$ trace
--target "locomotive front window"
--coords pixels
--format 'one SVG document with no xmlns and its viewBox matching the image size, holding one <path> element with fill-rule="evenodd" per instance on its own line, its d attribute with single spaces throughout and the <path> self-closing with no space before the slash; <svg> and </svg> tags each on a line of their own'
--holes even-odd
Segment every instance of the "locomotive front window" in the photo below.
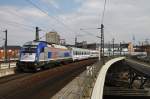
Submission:
<svg viewBox="0 0 150 99">
<path fill-rule="evenodd" d="M 23 50 L 24 48 L 23 53 L 35 53 L 36 51 L 36 45 L 24 45 L 23 48 Z"/>
<path fill-rule="evenodd" d="M 36 48 L 24 48 L 23 54 L 24 53 L 35 53 L 36 52 Z"/>
</svg>

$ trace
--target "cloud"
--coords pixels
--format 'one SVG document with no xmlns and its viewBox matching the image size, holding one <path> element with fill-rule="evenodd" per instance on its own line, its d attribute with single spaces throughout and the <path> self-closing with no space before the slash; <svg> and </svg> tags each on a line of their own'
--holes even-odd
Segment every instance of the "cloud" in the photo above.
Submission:
<svg viewBox="0 0 150 99">
<path fill-rule="evenodd" d="M 150 21 L 149 16 L 150 18 L 150 13 L 148 12 L 150 9 L 149 5 L 150 1 L 144 0 L 142 2 L 139 0 L 134 1 L 128 0 L 114 0 L 112 1 L 108 0 L 106 7 L 106 11 L 104 20 L 105 30 L 105 37 L 106 37 L 105 41 L 107 42 L 111 40 L 113 36 L 116 40 L 116 42 L 124 41 L 129 42 L 132 40 L 132 35 L 135 34 L 135 37 L 139 40 L 143 39 L 150 35 L 149 30 L 150 32 L 150 28 L 148 28 L 150 25 Z M 103 8 L 104 0 L 86 0 L 82 5 L 81 7 L 76 10 L 76 12 L 64 15 L 61 17 L 66 17 L 63 19 L 66 19 L 66 23 L 73 28 L 78 30 L 83 27 L 87 28 L 92 27 L 97 27 L 100 22 L 102 12 Z M 91 42 L 96 39 L 94 37 L 90 39 L 85 39 L 90 42 Z M 96 32 L 98 33 L 100 31 L 92 30 L 86 30 L 93 33 Z M 81 33 L 83 32 L 81 31 L 80 31 Z"/>
<path fill-rule="evenodd" d="M 13 24 L 13 25 L 6 21 L 15 21 L 15 22 L 24 24 L 29 25 L 38 26 L 43 29 L 49 32 L 52 28 L 59 32 L 62 38 L 65 38 L 68 43 L 74 43 L 74 39 L 76 34 L 84 35 L 79 37 L 78 41 L 86 40 L 89 42 L 98 42 L 98 39 L 94 36 L 99 35 L 100 31 L 101 30 L 92 29 L 90 29 L 85 30 L 89 32 L 94 35 L 92 36 L 80 30 L 80 28 L 96 28 L 101 24 L 100 22 L 102 14 L 103 8 L 104 0 L 74 0 L 76 4 L 76 6 L 79 6 L 76 10 L 75 8 L 72 12 L 54 14 L 50 14 L 51 16 L 52 17 L 47 16 L 37 9 L 28 6 L 21 9 L 19 7 L 15 6 L 1 6 L 0 9 L 0 14 L 2 17 L 0 18 L 1 26 L 1 27 L 5 28 L 9 28 L 9 31 L 11 31 L 9 39 L 10 40 L 9 44 L 21 44 L 26 41 L 34 39 L 35 29 L 22 26 L 23 25 L 17 26 L 19 25 Z M 106 11 L 104 20 L 105 30 L 105 42 L 112 41 L 110 40 L 114 37 L 116 42 L 124 41 L 128 42 L 132 40 L 132 35 L 134 34 L 137 40 L 145 39 L 145 38 L 150 36 L 149 30 L 150 31 L 149 25 L 150 27 L 150 12 L 149 14 L 150 7 L 149 5 L 150 1 L 148 0 L 107 0 Z M 56 9 L 60 9 L 59 1 L 51 0 L 42 0 L 45 2 L 51 2 Z M 46 32 L 42 30 L 41 35 L 42 35 Z M 67 2 L 66 1 L 66 5 L 60 5 L 62 6 L 66 6 Z M 58 20 L 62 22 L 58 22 L 58 21 Z M 80 3 L 80 6 L 79 5 L 78 3 Z M 14 38 L 17 37 L 18 39 Z M 49 13 L 51 13 L 50 10 Z"/>
<path fill-rule="evenodd" d="M 84 1 L 82 0 L 73 0 L 77 3 L 80 3 Z"/>
<path fill-rule="evenodd" d="M 70 30 L 66 29 L 66 26 L 63 26 L 61 22 L 60 24 L 59 21 L 61 19 L 56 18 L 58 17 L 52 16 L 51 17 L 43 13 L 39 10 L 35 8 L 29 7 L 25 7 L 21 9 L 19 7 L 15 6 L 1 6 L 0 9 L 0 14 L 2 17 L 0 18 L 1 26 L 1 27 L 3 30 L 8 29 L 8 44 L 13 45 L 18 44 L 16 45 L 21 45 L 25 42 L 33 40 L 35 36 L 35 27 L 38 26 L 43 30 L 40 32 L 40 36 L 42 36 L 47 32 L 52 31 L 50 30 L 54 29 L 60 33 L 60 34 L 63 38 L 68 37 L 65 39 L 72 40 L 67 38 L 69 38 L 68 35 Z M 43 40 L 45 40 L 44 38 L 43 36 Z M 4 34 L 3 37 L 4 39 Z"/>
<path fill-rule="evenodd" d="M 34 35 L 35 30 L 33 26 L 37 26 L 32 22 L 39 20 L 47 18 L 46 16 L 40 13 L 37 9 L 31 8 L 20 9 L 14 6 L 1 6 L 0 9 L 0 14 L 2 17 L 0 18 L 1 26 L 1 27 L 4 31 L 4 29 L 8 29 L 8 44 L 14 45 L 15 44 L 21 45 L 25 42 L 31 40 L 33 41 L 35 33 Z"/>
<path fill-rule="evenodd" d="M 56 0 L 41 0 L 44 2 L 53 6 L 57 9 L 61 8 L 60 7 L 58 3 L 57 4 Z"/>
</svg>

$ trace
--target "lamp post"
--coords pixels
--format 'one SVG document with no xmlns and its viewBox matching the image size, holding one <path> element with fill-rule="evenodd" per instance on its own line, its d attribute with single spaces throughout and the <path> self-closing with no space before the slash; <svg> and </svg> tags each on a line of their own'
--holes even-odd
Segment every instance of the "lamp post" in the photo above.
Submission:
<svg viewBox="0 0 150 99">
<path fill-rule="evenodd" d="M 2 32 L 5 32 L 5 38 L 4 51 L 4 61 L 7 62 L 7 29 L 4 31 Z"/>
<path fill-rule="evenodd" d="M 101 48 L 100 44 L 101 42 L 99 44 L 99 62 L 101 59 Z M 100 39 L 100 42 L 101 40 L 101 37 L 97 36 L 96 37 Z"/>
<path fill-rule="evenodd" d="M 101 24 L 101 28 L 96 28 L 101 30 L 100 34 L 101 32 L 101 38 L 100 36 L 101 40 L 100 45 L 101 45 L 100 50 L 100 54 L 102 61 L 103 64 L 105 64 L 105 60 L 104 57 L 105 59 L 104 54 L 104 26 L 105 25 Z"/>
</svg>

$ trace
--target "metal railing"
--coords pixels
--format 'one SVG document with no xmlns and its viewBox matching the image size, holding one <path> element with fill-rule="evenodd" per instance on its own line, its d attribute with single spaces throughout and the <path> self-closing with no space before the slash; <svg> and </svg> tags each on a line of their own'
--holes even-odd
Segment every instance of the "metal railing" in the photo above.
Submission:
<svg viewBox="0 0 150 99">
<path fill-rule="evenodd" d="M 16 63 L 17 59 L 15 58 L 11 59 L 9 59 L 5 62 L 4 60 L 0 60 L 0 70 L 3 69 L 8 69 L 16 67 Z"/>
</svg>

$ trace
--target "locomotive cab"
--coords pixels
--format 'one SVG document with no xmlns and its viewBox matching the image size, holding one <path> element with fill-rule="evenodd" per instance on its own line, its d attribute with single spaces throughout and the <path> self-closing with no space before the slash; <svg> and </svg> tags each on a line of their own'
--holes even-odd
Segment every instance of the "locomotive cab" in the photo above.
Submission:
<svg viewBox="0 0 150 99">
<path fill-rule="evenodd" d="M 34 62 L 36 59 L 37 45 L 24 45 L 21 50 L 20 57 L 20 61 L 25 61 L 23 62 L 29 61 L 27 62 L 31 61 L 29 62 Z"/>
<path fill-rule="evenodd" d="M 43 52 L 44 54 L 44 47 L 47 45 L 44 43 L 33 41 L 31 41 L 26 43 L 22 46 L 20 53 L 19 61 L 17 63 L 17 68 L 19 69 L 26 70 L 24 69 L 29 69 L 33 70 L 31 69 L 36 69 L 38 68 L 40 63 L 39 60 L 40 59 L 39 55 L 40 57 Z"/>
</svg>

